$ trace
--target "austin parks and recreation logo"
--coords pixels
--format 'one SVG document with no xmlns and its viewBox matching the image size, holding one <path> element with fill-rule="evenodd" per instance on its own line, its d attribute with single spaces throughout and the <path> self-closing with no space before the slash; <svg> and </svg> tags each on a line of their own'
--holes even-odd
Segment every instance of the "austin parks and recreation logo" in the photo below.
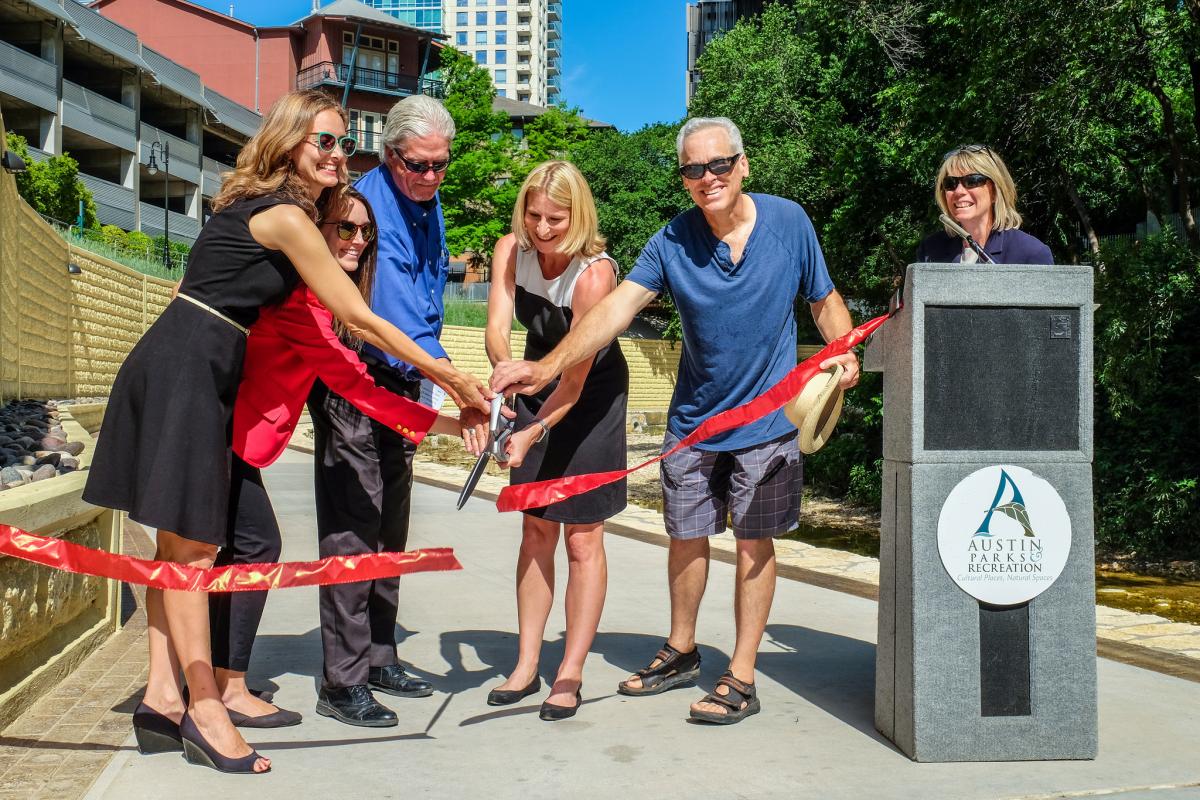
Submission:
<svg viewBox="0 0 1200 800">
<path fill-rule="evenodd" d="M 952 580 L 967 593 L 981 601 L 1000 606 L 1013 605 L 1028 601 L 1047 589 L 1060 575 L 1069 554 L 1071 539 L 1070 519 L 1062 499 L 1048 482 L 1026 469 L 1010 465 L 995 465 L 978 470 L 961 480 L 950 493 L 942 508 L 938 523 L 938 545 L 943 564 Z"/>
</svg>

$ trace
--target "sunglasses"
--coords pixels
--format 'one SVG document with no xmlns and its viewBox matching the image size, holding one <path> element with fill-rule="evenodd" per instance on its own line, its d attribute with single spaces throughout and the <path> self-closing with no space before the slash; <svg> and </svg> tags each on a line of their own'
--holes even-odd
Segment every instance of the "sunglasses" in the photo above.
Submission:
<svg viewBox="0 0 1200 800">
<path fill-rule="evenodd" d="M 975 189 L 985 185 L 991 179 L 987 176 L 979 173 L 972 173 L 962 176 L 947 176 L 943 178 L 942 185 L 943 189 L 948 192 L 956 191 L 960 183 L 968 189 Z"/>
<path fill-rule="evenodd" d="M 344 241 L 352 241 L 357 233 L 361 232 L 364 242 L 370 242 L 374 239 L 376 231 L 374 223 L 369 222 L 359 225 L 347 220 L 322 223 L 327 226 L 336 226 L 338 238 Z"/>
<path fill-rule="evenodd" d="M 432 170 L 435 173 L 442 173 L 447 169 L 451 159 L 440 161 L 421 162 L 411 160 L 402 155 L 398 149 L 392 148 L 394 155 L 402 161 L 406 169 L 410 172 L 422 175 Z"/>
<path fill-rule="evenodd" d="M 347 135 L 339 137 L 329 132 L 316 132 L 309 134 L 309 137 L 315 137 L 315 141 L 309 139 L 321 152 L 326 153 L 332 152 L 338 145 L 346 156 L 351 156 L 357 151 L 357 141 L 354 137 Z"/>
<path fill-rule="evenodd" d="M 678 169 L 680 175 L 686 179 L 695 180 L 702 178 L 706 171 L 718 176 L 729 173 L 742 154 L 738 153 L 728 157 L 719 158 L 703 164 L 688 164 L 680 165 Z"/>
<path fill-rule="evenodd" d="M 994 155 L 989 146 L 981 144 L 969 144 L 967 145 L 961 145 L 947 152 L 943 157 L 944 161 L 961 154 L 985 154 L 991 157 Z"/>
</svg>

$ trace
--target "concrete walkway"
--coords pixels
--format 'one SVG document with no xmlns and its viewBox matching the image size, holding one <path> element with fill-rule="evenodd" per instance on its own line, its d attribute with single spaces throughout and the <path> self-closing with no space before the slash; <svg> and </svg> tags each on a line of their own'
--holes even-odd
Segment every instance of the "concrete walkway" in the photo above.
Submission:
<svg viewBox="0 0 1200 800">
<path fill-rule="evenodd" d="M 251 731 L 251 741 L 274 760 L 275 770 L 267 776 L 227 776 L 186 764 L 178 755 L 139 756 L 128 740 L 92 787 L 89 797 L 255 798 L 354 797 L 366 798 L 725 797 L 772 798 L 1046 798 L 1103 795 L 1123 798 L 1200 798 L 1200 684 L 1106 660 L 1100 660 L 1101 756 L 1094 762 L 989 763 L 924 765 L 911 762 L 874 731 L 872 719 L 875 604 L 866 598 L 781 579 L 760 662 L 759 689 L 764 712 L 728 729 L 685 723 L 688 705 L 701 691 L 684 689 L 649 698 L 626 698 L 613 693 L 618 679 L 645 663 L 661 643 L 666 627 L 665 550 L 625 536 L 609 536 L 610 594 L 601 630 L 585 673 L 584 706 L 575 719 L 550 725 L 535 717 L 541 695 L 513 708 L 489 708 L 484 698 L 515 661 L 515 617 L 512 574 L 519 538 L 519 516 L 498 514 L 482 499 L 455 513 L 453 493 L 421 485 L 414 491 L 412 546 L 454 546 L 464 571 L 409 576 L 402 587 L 403 658 L 436 683 L 440 692 L 419 701 L 388 698 L 401 717 L 400 727 L 383 731 L 349 727 L 311 713 L 321 664 L 315 589 L 273 592 L 255 652 L 251 683 L 276 686 L 278 703 L 306 713 L 302 726 L 275 731 Z M 265 474 L 285 533 L 285 559 L 315 558 L 310 457 L 290 452 Z M 732 566 L 716 561 L 701 616 L 705 688 L 723 671 L 732 643 Z M 549 679 L 562 652 L 562 584 L 548 628 L 542 674 Z"/>
</svg>

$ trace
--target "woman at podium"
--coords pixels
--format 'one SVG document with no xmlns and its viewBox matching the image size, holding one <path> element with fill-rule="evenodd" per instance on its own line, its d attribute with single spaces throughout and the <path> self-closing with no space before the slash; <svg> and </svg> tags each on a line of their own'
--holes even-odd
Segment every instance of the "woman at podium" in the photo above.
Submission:
<svg viewBox="0 0 1200 800">
<path fill-rule="evenodd" d="M 973 144 L 958 147 L 945 155 L 935 180 L 935 200 L 942 212 L 941 217 L 945 230 L 931 235 L 921 242 L 917 250 L 916 261 L 942 263 L 1054 264 L 1053 257 L 1048 247 L 1038 239 L 1020 230 L 1022 218 L 1016 207 L 1016 187 L 1001 157 L 987 145 Z"/>
</svg>

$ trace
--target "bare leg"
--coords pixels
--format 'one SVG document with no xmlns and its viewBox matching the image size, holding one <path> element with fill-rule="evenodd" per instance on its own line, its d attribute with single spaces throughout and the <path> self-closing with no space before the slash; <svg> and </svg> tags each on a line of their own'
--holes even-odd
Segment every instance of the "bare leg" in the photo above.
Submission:
<svg viewBox="0 0 1200 800">
<path fill-rule="evenodd" d="M 668 569 L 671 603 L 671 631 L 667 643 L 680 652 L 690 652 L 695 646 L 695 633 L 699 607 L 706 587 L 710 554 L 708 537 L 691 539 L 671 539 L 669 546 Z M 627 679 L 626 684 L 635 689 L 642 687 L 640 676 L 634 675 Z M 661 660 L 655 659 L 650 666 L 657 666 Z"/>
<path fill-rule="evenodd" d="M 581 685 L 583 664 L 594 639 L 603 609 L 607 583 L 607 566 L 603 538 L 603 522 L 589 524 L 569 524 L 565 526 L 569 573 L 566 591 L 566 637 L 564 657 L 547 701 L 554 705 L 573 706 L 576 702 L 574 698 Z"/>
<path fill-rule="evenodd" d="M 246 673 L 222 668 L 214 668 L 214 676 L 221 699 L 226 708 L 252 717 L 269 715 L 278 711 L 277 707 L 250 693 L 246 683 Z"/>
<path fill-rule="evenodd" d="M 773 538 L 737 540 L 737 568 L 735 592 L 735 612 L 736 636 L 734 653 L 730 663 L 730 671 L 737 680 L 752 684 L 755 677 L 755 663 L 773 600 L 776 580 L 776 564 Z M 728 709 L 716 704 L 699 702 L 692 705 L 692 710 L 727 713 Z M 713 691 L 723 696 L 729 692 L 728 687 L 720 686 Z"/>
<path fill-rule="evenodd" d="M 232 724 L 218 693 L 211 663 L 208 596 L 199 592 L 163 591 L 163 605 L 172 643 L 187 679 L 190 695 L 189 714 L 206 740 L 222 755 L 233 758 L 248 756 L 253 751 Z M 160 529 L 158 533 L 159 552 L 165 560 L 206 568 L 212 565 L 217 552 L 217 546 L 194 541 Z M 260 758 L 255 764 L 256 773 L 270 768 L 270 759 Z"/>
<path fill-rule="evenodd" d="M 559 524 L 528 515 L 523 515 L 523 537 L 518 559 L 516 576 L 519 635 L 518 662 L 506 681 L 496 689 L 506 691 L 522 690 L 532 681 L 537 673 L 546 622 L 553 602 L 554 574 L 554 555 L 560 528 Z"/>
<path fill-rule="evenodd" d="M 149 650 L 149 673 L 143 702 L 152 709 L 166 716 L 178 725 L 185 710 L 181 695 L 180 666 L 174 650 L 168 628 L 162 590 L 150 588 L 146 593 L 146 604 Z M 161 560 L 163 556 L 160 549 L 154 558 Z"/>
</svg>

